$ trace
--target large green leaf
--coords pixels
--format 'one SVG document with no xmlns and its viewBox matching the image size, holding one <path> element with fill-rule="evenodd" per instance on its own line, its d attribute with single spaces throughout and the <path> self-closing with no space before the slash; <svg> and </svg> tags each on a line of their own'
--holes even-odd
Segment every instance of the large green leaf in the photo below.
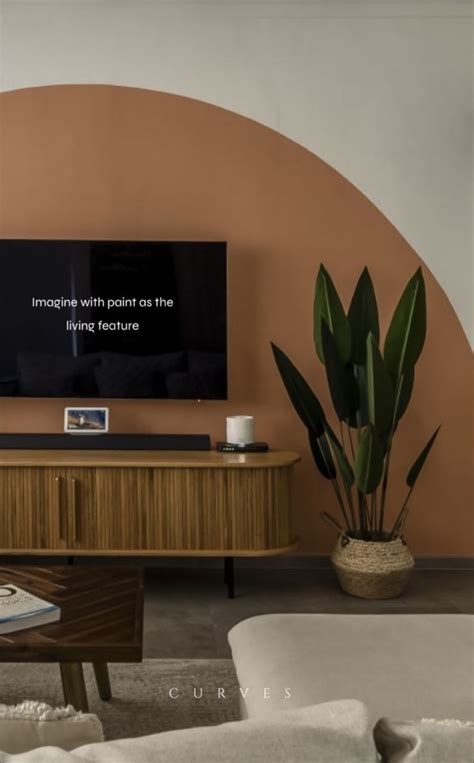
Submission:
<svg viewBox="0 0 474 763">
<path fill-rule="evenodd" d="M 334 337 L 329 328 L 324 318 L 322 320 L 322 342 L 325 360 L 325 366 L 329 389 L 334 407 L 339 420 L 343 421 L 348 419 L 355 414 L 359 407 L 359 393 L 356 381 L 352 371 L 352 367 L 347 365 L 342 362 Z"/>
<path fill-rule="evenodd" d="M 396 414 L 396 421 L 398 422 L 404 414 L 410 401 L 414 383 L 415 372 L 414 367 L 408 367 L 403 373 L 400 381 L 401 385 Z"/>
<path fill-rule="evenodd" d="M 398 303 L 389 326 L 384 345 L 384 357 L 386 365 L 393 378 L 398 379 L 405 370 L 414 366 L 422 350 L 426 334 L 426 301 L 424 280 L 420 267 L 409 281 Z"/>
<path fill-rule="evenodd" d="M 408 473 L 406 480 L 407 484 L 412 490 L 421 471 L 438 434 L 440 427 L 438 427 L 428 441 L 416 460 Z"/>
<path fill-rule="evenodd" d="M 309 441 L 312 454 L 317 467 L 321 474 L 327 479 L 334 479 L 336 476 L 336 470 L 330 449 L 328 445 L 326 436 L 325 434 L 319 437 L 311 430 L 308 430 Z"/>
<path fill-rule="evenodd" d="M 340 473 L 347 487 L 350 488 L 354 483 L 354 474 L 351 466 L 337 437 L 327 422 L 326 423 L 326 431 L 332 447 L 332 449 L 338 464 Z"/>
<path fill-rule="evenodd" d="M 365 365 L 353 365 L 353 370 L 359 392 L 359 408 L 356 415 L 351 416 L 348 423 L 352 428 L 360 428 L 365 427 L 368 423 L 367 392 L 367 375 Z"/>
<path fill-rule="evenodd" d="M 322 340 L 322 323 L 325 319 L 335 340 L 342 362 L 347 364 L 350 354 L 350 327 L 346 316 L 332 279 L 322 264 L 316 279 L 314 303 L 314 324 L 313 331 L 315 348 L 320 361 L 325 364 Z"/>
<path fill-rule="evenodd" d="M 355 479 L 359 490 L 364 494 L 372 493 L 378 486 L 382 478 L 384 461 L 384 452 L 377 433 L 373 426 L 369 425 L 363 433 L 358 445 L 354 466 Z"/>
<path fill-rule="evenodd" d="M 325 420 L 325 414 L 317 397 L 302 375 L 282 350 L 271 342 L 272 348 L 276 363 L 291 401 L 297 413 L 307 428 L 312 431 L 318 436 L 322 435 L 325 430 L 324 424 Z"/>
<path fill-rule="evenodd" d="M 366 360 L 366 345 L 367 337 L 371 332 L 378 346 L 379 338 L 379 323 L 377 303 L 373 283 L 367 267 L 365 267 L 356 285 L 348 312 L 348 318 L 351 334 L 351 360 L 353 364 L 364 365 Z"/>
<path fill-rule="evenodd" d="M 394 393 L 392 381 L 386 368 L 381 354 L 373 336 L 370 333 L 367 338 L 367 392 L 368 414 L 369 421 L 381 436 L 390 429 L 393 421 L 394 409 Z"/>
</svg>

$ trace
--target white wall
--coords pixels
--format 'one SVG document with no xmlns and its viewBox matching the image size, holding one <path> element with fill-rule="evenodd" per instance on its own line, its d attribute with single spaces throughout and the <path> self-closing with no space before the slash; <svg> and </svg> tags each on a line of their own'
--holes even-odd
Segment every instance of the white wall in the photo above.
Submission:
<svg viewBox="0 0 474 763">
<path fill-rule="evenodd" d="M 236 111 L 276 129 L 310 149 L 347 177 L 380 208 L 422 257 L 446 291 L 468 335 L 474 336 L 472 313 L 472 194 L 471 3 L 467 0 L 364 0 L 313 2 L 267 0 L 263 2 L 244 0 L 147 0 L 0 0 L 1 17 L 0 88 L 4 90 L 57 83 L 106 83 L 144 87 L 191 96 Z"/>
</svg>

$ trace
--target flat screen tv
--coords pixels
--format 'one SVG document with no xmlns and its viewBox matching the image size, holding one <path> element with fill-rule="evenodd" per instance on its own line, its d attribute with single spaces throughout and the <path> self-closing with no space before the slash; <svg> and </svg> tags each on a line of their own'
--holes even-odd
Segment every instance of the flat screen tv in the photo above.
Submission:
<svg viewBox="0 0 474 763">
<path fill-rule="evenodd" d="M 0 395 L 32 397 L 223 399 L 227 396 L 226 244 L 221 242 L 33 240 L 2 239 L 0 243 Z"/>
</svg>

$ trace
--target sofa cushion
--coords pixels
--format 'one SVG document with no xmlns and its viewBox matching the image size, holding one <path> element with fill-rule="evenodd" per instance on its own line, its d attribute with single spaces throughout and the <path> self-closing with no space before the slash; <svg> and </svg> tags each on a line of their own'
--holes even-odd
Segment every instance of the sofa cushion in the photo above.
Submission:
<svg viewBox="0 0 474 763">
<path fill-rule="evenodd" d="M 103 738 L 102 726 L 97 716 L 76 711 L 72 706 L 58 708 L 54 708 L 44 703 L 27 700 L 15 706 L 0 705 L 0 749 L 9 753 L 17 753 L 48 745 L 58 746 L 65 750 L 71 750 L 78 746 L 95 742 L 101 742 Z"/>
<path fill-rule="evenodd" d="M 470 721 L 473 717 L 472 675 L 465 667 L 471 664 L 474 636 L 474 618 L 469 615 L 389 615 L 284 614 L 254 617 L 239 623 L 229 632 L 229 640 L 240 686 L 250 689 L 243 700 L 242 715 L 255 718 L 263 717 L 290 704 L 295 707 L 333 700 L 346 696 L 356 697 L 367 705 L 372 725 L 382 716 L 395 718 L 452 717 Z M 291 699 L 286 701 L 283 694 L 286 687 L 291 688 Z M 270 687 L 270 698 L 263 698 L 263 687 Z"/>
<path fill-rule="evenodd" d="M 383 763 L 448 763 L 466 763 L 474 760 L 474 724 L 455 720 L 439 720 L 427 719 L 417 722 L 395 722 L 385 718 L 377 723 L 374 730 L 374 738 L 377 749 L 381 756 Z"/>
<path fill-rule="evenodd" d="M 18 756 L 0 755 L 0 763 L 225 763 L 309 763 L 371 763 L 376 761 L 376 753 L 367 720 L 367 712 L 362 704 L 354 700 L 341 701 L 282 713 L 262 721 L 240 721 L 216 726 L 168 732 L 140 738 L 83 746 L 69 753 L 52 748 L 44 748 Z"/>
</svg>

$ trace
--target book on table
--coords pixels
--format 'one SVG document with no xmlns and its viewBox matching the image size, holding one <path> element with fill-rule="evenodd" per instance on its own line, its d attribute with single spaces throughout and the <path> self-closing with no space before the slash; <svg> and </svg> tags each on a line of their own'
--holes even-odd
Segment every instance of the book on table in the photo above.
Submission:
<svg viewBox="0 0 474 763">
<path fill-rule="evenodd" d="M 39 626 L 60 620 L 60 608 L 56 605 L 46 601 L 12 584 L 0 585 L 0 635 Z"/>
</svg>

